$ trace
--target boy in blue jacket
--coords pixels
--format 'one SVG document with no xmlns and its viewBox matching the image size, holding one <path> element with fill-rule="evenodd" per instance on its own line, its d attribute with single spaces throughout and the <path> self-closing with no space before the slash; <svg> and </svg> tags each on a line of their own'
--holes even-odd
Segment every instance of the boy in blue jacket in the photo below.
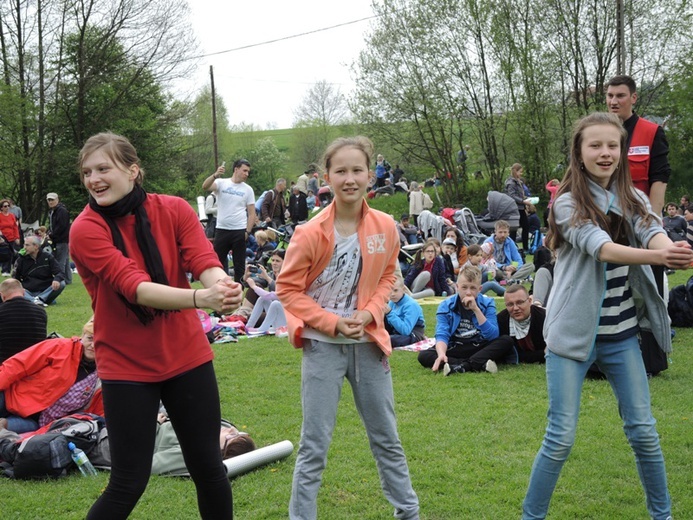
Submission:
<svg viewBox="0 0 693 520">
<path fill-rule="evenodd" d="M 503 360 L 512 352 L 513 344 L 509 337 L 499 337 L 499 331 L 494 300 L 480 293 L 481 281 L 481 271 L 475 266 L 465 266 L 458 275 L 457 286 L 457 294 L 441 302 L 437 310 L 436 319 L 435 347 L 420 352 L 418 358 L 422 365 L 435 371 L 442 369 L 445 375 L 475 371 L 497 372 L 497 361 Z"/>
<path fill-rule="evenodd" d="M 419 303 L 413 298 L 405 293 L 404 288 L 404 283 L 402 278 L 397 278 L 393 287 L 390 299 L 385 310 L 385 326 L 390 336 L 392 348 L 409 345 L 425 339 L 425 324 L 423 312 Z"/>
</svg>

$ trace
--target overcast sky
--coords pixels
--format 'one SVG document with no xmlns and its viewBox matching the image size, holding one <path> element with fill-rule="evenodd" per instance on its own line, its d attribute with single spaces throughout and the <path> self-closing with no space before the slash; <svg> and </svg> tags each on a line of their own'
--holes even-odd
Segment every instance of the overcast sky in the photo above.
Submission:
<svg viewBox="0 0 693 520">
<path fill-rule="evenodd" d="M 179 83 L 176 87 L 181 92 L 192 92 L 210 82 L 209 69 L 213 66 L 216 91 L 227 107 L 231 124 L 253 123 L 264 128 L 270 123 L 279 128 L 291 128 L 294 118 L 293 113 L 312 84 L 323 79 L 338 86 L 344 95 L 354 88 L 350 68 L 364 45 L 364 35 L 373 20 L 368 20 L 287 40 L 202 58 L 191 81 Z M 217 0 L 188 0 L 191 11 L 191 21 L 203 54 L 210 54 L 329 27 L 372 16 L 371 0 L 352 0 L 347 3 L 333 3 L 322 0 L 297 0 L 290 2 L 277 0 L 221 2 Z"/>
</svg>

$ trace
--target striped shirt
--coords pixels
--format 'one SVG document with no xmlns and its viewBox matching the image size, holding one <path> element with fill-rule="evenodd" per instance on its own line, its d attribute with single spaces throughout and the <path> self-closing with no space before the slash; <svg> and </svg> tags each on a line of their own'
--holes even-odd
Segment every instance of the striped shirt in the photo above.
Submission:
<svg viewBox="0 0 693 520">
<path fill-rule="evenodd" d="M 616 341 L 633 336 L 639 332 L 639 328 L 636 309 L 628 278 L 629 266 L 609 263 L 606 270 L 606 290 L 601 310 L 597 336 L 597 341 Z"/>
</svg>

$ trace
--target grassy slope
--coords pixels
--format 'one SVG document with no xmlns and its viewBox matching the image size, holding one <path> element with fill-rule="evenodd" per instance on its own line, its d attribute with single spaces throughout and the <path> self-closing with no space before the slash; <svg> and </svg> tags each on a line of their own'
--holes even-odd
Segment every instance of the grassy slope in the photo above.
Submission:
<svg viewBox="0 0 693 520">
<path fill-rule="evenodd" d="M 469 374 L 445 378 L 420 368 L 413 352 L 395 352 L 391 358 L 400 434 L 407 454 L 414 485 L 420 499 L 423 519 L 517 518 L 533 460 L 545 428 L 546 396 L 543 366 L 502 367 L 497 375 Z M 647 518 L 633 457 L 622 432 L 615 401 L 606 381 L 586 381 L 577 442 L 559 482 L 552 505 L 551 517 L 562 519 Z M 297 446 L 300 434 L 300 353 L 289 346 L 285 339 L 259 338 L 214 347 L 223 415 L 250 432 L 260 446 L 288 439 Z M 345 386 L 319 500 L 320 518 L 379 519 L 391 517 L 391 509 L 380 491 L 377 474 L 349 387 Z M 689 477 L 693 472 L 692 397 L 693 329 L 678 329 L 670 370 L 651 381 L 653 407 L 667 462 L 670 487 L 675 506 L 674 517 L 683 519 L 693 508 Z M 0 508 L 3 519 L 80 519 L 106 484 L 107 474 L 88 480 L 76 475 L 55 481 L 17 482 L 6 480 L 0 484 Z M 286 519 L 295 453 L 287 459 L 233 480 L 236 519 Z M 154 477 L 131 518 L 197 518 L 194 485 L 185 479 Z M 77 276 L 54 306 L 49 307 L 49 328 L 65 335 L 78 333 L 91 312 L 86 294 Z M 424 306 L 429 335 L 433 332 L 436 306 Z M 684 282 L 690 273 L 680 272 L 670 277 L 671 286 Z"/>
</svg>

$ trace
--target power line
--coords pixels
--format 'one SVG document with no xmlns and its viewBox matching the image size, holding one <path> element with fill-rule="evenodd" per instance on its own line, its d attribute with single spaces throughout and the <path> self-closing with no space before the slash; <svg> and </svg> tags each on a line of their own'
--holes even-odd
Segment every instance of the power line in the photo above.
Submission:
<svg viewBox="0 0 693 520">
<path fill-rule="evenodd" d="M 219 55 L 229 53 L 279 42 L 301 37 L 342 27 L 373 19 L 378 17 L 378 15 L 373 15 L 368 17 L 363 18 L 330 26 L 317 29 L 296 34 L 275 39 L 246 45 L 226 50 L 186 58 L 180 61 L 185 61 Z"/>
</svg>

